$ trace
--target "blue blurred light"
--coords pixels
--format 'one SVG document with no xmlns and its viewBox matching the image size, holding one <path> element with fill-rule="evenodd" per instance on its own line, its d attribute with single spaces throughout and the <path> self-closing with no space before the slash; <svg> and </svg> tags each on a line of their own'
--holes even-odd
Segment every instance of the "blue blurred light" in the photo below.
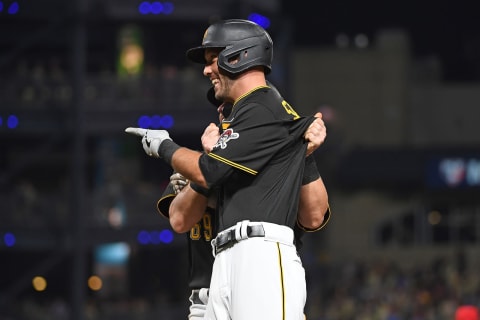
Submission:
<svg viewBox="0 0 480 320">
<path fill-rule="evenodd" d="M 160 232 L 160 239 L 162 242 L 167 244 L 172 242 L 173 240 L 173 232 L 170 230 L 165 229 Z"/>
<path fill-rule="evenodd" d="M 137 236 L 137 241 L 141 244 L 145 245 L 149 243 L 150 241 L 150 237 L 149 232 L 143 230 L 139 232 Z"/>
<path fill-rule="evenodd" d="M 139 127 L 146 129 L 150 128 L 157 129 L 162 129 L 160 128 L 167 129 L 172 128 L 174 124 L 174 120 L 172 116 L 170 115 L 163 115 L 165 116 L 155 115 L 151 116 L 145 115 L 143 115 L 138 118 L 137 123 Z"/>
<path fill-rule="evenodd" d="M 270 26 L 270 20 L 266 17 L 257 13 L 252 13 L 248 16 L 248 20 L 249 20 L 256 23 L 266 29 Z"/>
<path fill-rule="evenodd" d="M 137 238 L 138 243 L 142 244 L 143 245 L 151 244 L 156 245 L 163 243 L 168 244 L 172 242 L 174 237 L 173 231 L 166 229 L 161 231 L 156 230 L 150 231 L 143 230 L 138 233 Z"/>
<path fill-rule="evenodd" d="M 17 14 L 19 10 L 19 6 L 18 2 L 14 2 L 12 3 L 11 3 L 8 9 L 8 13 L 12 15 Z"/>
<path fill-rule="evenodd" d="M 138 8 L 139 12 L 142 14 L 146 14 L 150 13 L 151 9 L 151 6 L 149 2 L 145 1 L 144 1 L 142 2 L 141 2 Z"/>
<path fill-rule="evenodd" d="M 162 12 L 163 11 L 163 7 L 162 3 L 158 1 L 153 1 L 151 5 L 151 12 L 154 14 L 158 14 Z"/>
<path fill-rule="evenodd" d="M 152 122 L 150 117 L 146 115 L 142 115 L 144 116 L 140 116 L 137 122 L 139 127 L 144 128 L 150 128 Z"/>
<path fill-rule="evenodd" d="M 159 244 L 161 240 L 160 239 L 160 233 L 157 231 L 151 231 L 150 234 L 150 240 L 152 244 Z"/>
<path fill-rule="evenodd" d="M 3 8 L 4 6 L 2 1 L 0 1 L 0 12 L 4 11 L 3 10 Z"/>
<path fill-rule="evenodd" d="M 112 264 L 117 265 L 121 265 L 125 264 L 128 260 L 130 253 L 130 248 L 128 244 L 121 242 L 117 243 L 111 243 L 99 245 L 95 250 L 95 261 L 98 263 Z"/>
<path fill-rule="evenodd" d="M 174 11 L 174 7 L 173 3 L 169 2 L 165 2 L 163 5 L 163 10 L 164 14 L 168 15 L 172 13 Z"/>
<path fill-rule="evenodd" d="M 4 241 L 6 246 L 11 247 L 15 245 L 16 241 L 16 239 L 13 233 L 7 232 L 4 236 Z"/>
<path fill-rule="evenodd" d="M 10 115 L 7 120 L 7 126 L 12 129 L 16 128 L 17 127 L 19 122 L 18 117 L 14 115 Z"/>
<path fill-rule="evenodd" d="M 172 116 L 170 115 L 166 115 L 161 118 L 161 126 L 166 129 L 172 128 L 174 124 L 174 120 Z"/>
<path fill-rule="evenodd" d="M 0 115 L 0 125 L 1 127 L 3 123 L 3 119 Z M 0 11 L 1 11 L 1 10 L 0 9 Z"/>
<path fill-rule="evenodd" d="M 161 127 L 162 125 L 162 117 L 158 115 L 153 115 L 151 118 L 151 127 L 155 129 L 157 129 Z"/>
</svg>

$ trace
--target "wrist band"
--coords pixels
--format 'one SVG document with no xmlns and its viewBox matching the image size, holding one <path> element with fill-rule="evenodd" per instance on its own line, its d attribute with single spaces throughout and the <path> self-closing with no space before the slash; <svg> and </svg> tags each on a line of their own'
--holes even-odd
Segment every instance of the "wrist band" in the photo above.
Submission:
<svg viewBox="0 0 480 320">
<path fill-rule="evenodd" d="M 158 153 L 162 159 L 163 158 L 170 166 L 171 164 L 172 157 L 175 151 L 176 151 L 181 147 L 171 140 L 164 140 L 160 145 L 158 152 Z"/>
<path fill-rule="evenodd" d="M 310 183 L 316 180 L 320 177 L 318 170 L 315 159 L 312 154 L 311 156 L 306 157 L 305 162 L 304 174 L 302 180 L 302 185 L 305 185 Z"/>
<path fill-rule="evenodd" d="M 195 191 L 208 198 L 210 194 L 210 189 L 205 188 L 199 185 L 192 182 L 190 182 L 190 187 Z"/>
</svg>

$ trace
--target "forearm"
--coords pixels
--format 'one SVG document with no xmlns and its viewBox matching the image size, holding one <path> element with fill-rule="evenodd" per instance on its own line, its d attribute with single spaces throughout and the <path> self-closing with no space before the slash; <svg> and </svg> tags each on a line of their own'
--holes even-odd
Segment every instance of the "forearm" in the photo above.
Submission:
<svg viewBox="0 0 480 320">
<path fill-rule="evenodd" d="M 206 210 L 208 198 L 194 191 L 189 185 L 176 195 L 176 197 L 171 202 L 169 210 L 169 217 L 170 223 L 175 232 L 182 233 L 189 231 L 202 217 Z"/>
<path fill-rule="evenodd" d="M 179 147 L 173 154 L 171 158 L 171 165 L 175 171 L 180 173 L 189 180 L 194 182 L 199 185 L 203 187 L 207 187 L 205 179 L 200 169 L 199 164 L 199 160 L 202 153 L 185 148 Z"/>
<path fill-rule="evenodd" d="M 319 178 L 311 182 L 302 186 L 300 194 L 300 199 L 298 215 L 298 221 L 301 226 L 309 230 L 315 230 L 321 227 L 329 207 L 327 191 L 322 179 Z"/>
</svg>

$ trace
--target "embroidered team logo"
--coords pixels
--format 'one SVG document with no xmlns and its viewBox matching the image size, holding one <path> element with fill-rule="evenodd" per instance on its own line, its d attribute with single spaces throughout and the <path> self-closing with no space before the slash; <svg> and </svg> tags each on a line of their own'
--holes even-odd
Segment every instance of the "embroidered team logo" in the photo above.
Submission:
<svg viewBox="0 0 480 320">
<path fill-rule="evenodd" d="M 235 133 L 233 130 L 233 129 L 230 128 L 224 131 L 215 145 L 214 148 L 219 147 L 224 150 L 227 146 L 227 142 L 233 139 L 238 139 L 239 137 L 239 133 Z"/>
</svg>

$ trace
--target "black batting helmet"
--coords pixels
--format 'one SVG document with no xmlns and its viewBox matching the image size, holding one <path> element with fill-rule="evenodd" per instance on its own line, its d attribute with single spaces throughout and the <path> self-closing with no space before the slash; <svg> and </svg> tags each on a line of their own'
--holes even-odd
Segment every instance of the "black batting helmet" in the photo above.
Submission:
<svg viewBox="0 0 480 320">
<path fill-rule="evenodd" d="M 247 20 L 234 19 L 217 22 L 209 26 L 205 32 L 201 46 L 189 49 L 186 54 L 191 61 L 206 64 L 204 53 L 206 48 L 223 48 L 218 57 L 218 66 L 222 69 L 232 74 L 238 74 L 254 66 L 263 66 L 267 74 L 271 71 L 271 67 L 273 56 L 273 43 L 271 37 L 262 27 L 255 23 Z M 233 64 L 228 61 L 235 57 L 237 62 Z"/>
</svg>

